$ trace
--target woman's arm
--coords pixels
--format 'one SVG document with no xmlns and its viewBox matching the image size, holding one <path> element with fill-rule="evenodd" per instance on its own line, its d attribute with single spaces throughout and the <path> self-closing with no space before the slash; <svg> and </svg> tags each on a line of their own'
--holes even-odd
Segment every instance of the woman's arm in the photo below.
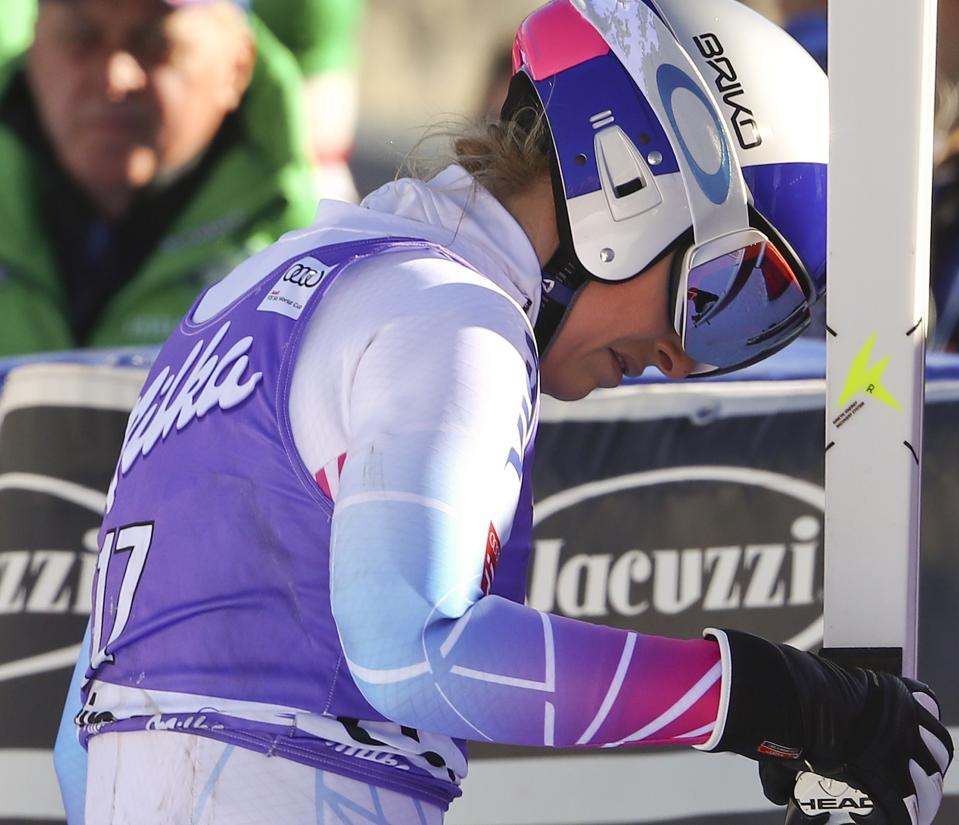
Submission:
<svg viewBox="0 0 959 825">
<path fill-rule="evenodd" d="M 491 523 L 504 543 L 519 491 L 519 467 L 535 397 L 535 363 L 512 306 L 495 293 L 475 288 L 475 300 L 425 324 L 405 317 L 378 333 L 359 362 L 350 402 L 352 436 L 333 514 L 332 609 L 356 685 L 379 712 L 399 723 L 457 737 L 527 745 L 596 746 L 629 743 L 704 743 L 714 726 L 720 701 L 721 668 L 718 646 L 712 641 L 670 641 L 546 614 L 483 592 L 483 566 Z"/>
</svg>

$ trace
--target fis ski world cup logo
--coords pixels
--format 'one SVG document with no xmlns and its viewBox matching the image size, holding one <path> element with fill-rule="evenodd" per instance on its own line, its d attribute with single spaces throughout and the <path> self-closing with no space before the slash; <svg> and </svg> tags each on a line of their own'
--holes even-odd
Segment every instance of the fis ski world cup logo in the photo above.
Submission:
<svg viewBox="0 0 959 825">
<path fill-rule="evenodd" d="M 322 284 L 331 268 L 314 257 L 308 256 L 299 259 L 285 269 L 258 307 L 258 311 L 265 311 L 284 315 L 295 320 L 299 318 L 308 302 L 316 292 L 316 288 Z"/>
<path fill-rule="evenodd" d="M 822 640 L 823 514 L 825 494 L 821 486 L 791 476 L 740 466 L 683 466 L 640 472 L 583 484 L 538 501 L 534 510 L 534 553 L 530 571 L 528 602 L 534 608 L 653 634 L 698 638 L 705 626 L 732 626 L 782 640 L 808 650 Z"/>
</svg>

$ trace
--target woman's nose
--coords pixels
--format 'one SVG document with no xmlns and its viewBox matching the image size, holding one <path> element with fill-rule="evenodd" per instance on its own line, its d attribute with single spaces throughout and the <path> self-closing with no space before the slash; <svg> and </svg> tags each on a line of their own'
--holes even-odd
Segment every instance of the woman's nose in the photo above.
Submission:
<svg viewBox="0 0 959 825">
<path fill-rule="evenodd" d="M 673 380 L 683 380 L 695 369 L 696 361 L 689 357 L 683 349 L 678 336 L 673 333 L 670 337 L 657 341 L 655 349 L 656 366 L 662 374 Z"/>
</svg>

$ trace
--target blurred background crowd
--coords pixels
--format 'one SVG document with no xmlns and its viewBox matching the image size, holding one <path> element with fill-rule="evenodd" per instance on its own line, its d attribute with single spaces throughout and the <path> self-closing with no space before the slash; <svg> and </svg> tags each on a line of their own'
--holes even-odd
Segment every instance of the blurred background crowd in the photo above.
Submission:
<svg viewBox="0 0 959 825">
<path fill-rule="evenodd" d="M 429 124 L 455 115 L 495 116 L 509 81 L 511 37 L 518 23 L 540 0 L 92 0 L 4 0 L 0 39 L 0 281 L 0 356 L 87 347 L 159 344 L 204 287 L 225 275 L 237 262 L 286 231 L 308 224 L 320 196 L 356 200 L 393 176 Z M 940 0 L 936 146 L 932 246 L 932 300 L 936 321 L 929 334 L 933 348 L 959 350 L 959 0 Z M 785 26 L 827 70 L 826 0 L 748 0 L 748 4 Z M 881 57 L 863 53 L 863 83 L 873 83 L 881 76 Z M 864 126 L 863 139 L 882 140 L 882 124 L 896 113 L 876 111 L 875 122 Z"/>
</svg>

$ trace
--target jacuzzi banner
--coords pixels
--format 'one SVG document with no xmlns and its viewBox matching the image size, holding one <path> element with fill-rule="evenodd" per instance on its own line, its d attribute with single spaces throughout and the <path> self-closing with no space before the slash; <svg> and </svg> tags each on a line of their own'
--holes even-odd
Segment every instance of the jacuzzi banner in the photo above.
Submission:
<svg viewBox="0 0 959 825">
<path fill-rule="evenodd" d="M 96 537 L 109 484 L 129 414 L 146 373 L 142 368 L 111 366 L 102 358 L 103 363 L 41 363 L 22 365 L 9 372 L 0 400 L 0 709 L 0 822 L 11 823 L 63 821 L 63 811 L 53 772 L 51 754 L 62 706 L 91 606 L 91 586 L 97 558 Z"/>
<path fill-rule="evenodd" d="M 647 384 L 601 393 L 576 404 L 544 403 L 535 472 L 537 498 L 529 602 L 542 610 L 653 634 L 696 638 L 706 626 L 733 626 L 814 650 L 822 639 L 823 515 L 823 383 L 817 370 L 782 356 L 748 380 L 684 384 Z M 61 704 L 89 607 L 89 584 L 95 561 L 95 530 L 129 411 L 144 376 L 142 358 L 122 365 L 40 365 L 13 372 L 0 399 L 0 705 L 0 823 L 63 821 L 50 756 Z M 675 825 L 781 825 L 784 815 L 764 801 L 752 762 L 682 750 L 575 751 L 555 752 L 474 745 L 463 797 L 449 810 L 448 825 L 611 825 L 615 823 L 671 823 Z M 951 629 L 959 623 L 959 507 L 959 359 L 938 364 L 928 380 L 924 465 L 921 676 L 936 685 L 953 735 L 959 732 L 959 665 Z M 950 774 L 939 824 L 959 821 L 959 778 Z"/>
<path fill-rule="evenodd" d="M 745 428 L 741 419 L 701 427 L 682 419 L 610 424 L 603 428 L 604 455 L 595 454 L 596 425 L 570 422 L 543 426 L 542 463 L 536 468 L 540 491 L 536 513 L 535 551 L 528 599 L 536 608 L 640 631 L 691 637 L 699 635 L 705 625 L 731 625 L 808 647 L 821 639 L 823 554 L 821 538 L 824 497 L 821 479 L 821 428 L 803 419 L 814 414 L 785 414 L 772 418 L 759 428 Z M 566 457 L 573 454 L 589 458 L 572 466 Z"/>
</svg>

